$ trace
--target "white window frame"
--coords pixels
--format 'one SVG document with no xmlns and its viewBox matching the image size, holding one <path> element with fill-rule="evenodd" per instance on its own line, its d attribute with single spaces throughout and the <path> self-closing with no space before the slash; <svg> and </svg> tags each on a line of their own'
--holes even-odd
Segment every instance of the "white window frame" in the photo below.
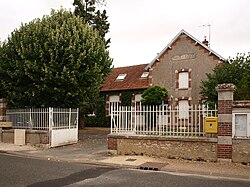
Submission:
<svg viewBox="0 0 250 187">
<path fill-rule="evenodd" d="M 189 101 L 187 100 L 179 100 L 178 104 L 178 108 L 179 112 L 178 110 L 179 119 L 188 119 L 189 117 Z M 185 106 L 180 104 L 184 104 L 185 102 Z"/>
<path fill-rule="evenodd" d="M 143 72 L 141 76 L 141 78 L 147 78 L 149 74 L 149 72 Z"/>
<path fill-rule="evenodd" d="M 189 86 L 189 72 L 185 71 L 186 72 L 179 72 L 178 77 L 179 85 L 179 89 L 187 89 Z"/>
<path fill-rule="evenodd" d="M 127 74 L 119 74 L 117 78 L 115 79 L 118 80 L 124 80 Z"/>
<path fill-rule="evenodd" d="M 250 138 L 250 113 L 245 113 L 241 112 L 243 113 L 233 113 L 233 117 L 232 121 L 233 119 L 232 134 L 233 139 L 234 137 L 239 138 Z M 236 131 L 236 122 L 235 124 L 236 120 L 235 122 L 236 118 L 236 115 L 246 115 L 247 117 L 246 132 L 246 136 L 237 136 Z"/>
</svg>

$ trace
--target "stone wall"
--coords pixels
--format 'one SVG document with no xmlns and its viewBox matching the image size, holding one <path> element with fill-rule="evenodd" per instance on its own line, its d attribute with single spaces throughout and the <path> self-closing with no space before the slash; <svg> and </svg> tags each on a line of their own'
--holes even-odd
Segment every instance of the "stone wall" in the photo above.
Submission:
<svg viewBox="0 0 250 187">
<path fill-rule="evenodd" d="M 233 162 L 250 163 L 250 139 L 233 139 L 233 147 L 232 158 Z"/>
<path fill-rule="evenodd" d="M 49 132 L 47 131 L 40 131 L 30 130 L 26 130 L 25 135 L 25 143 L 27 144 L 38 145 L 42 144 L 44 145 L 49 144 Z M 9 143 L 14 143 L 14 130 L 12 129 L 10 130 L 2 130 L 2 133 L 0 133 L 0 142 Z"/>
<path fill-rule="evenodd" d="M 217 138 L 209 138 L 203 137 L 195 138 L 172 138 L 158 137 L 136 136 L 117 136 L 109 135 L 108 139 L 109 141 L 109 145 L 113 145 L 114 147 L 108 147 L 115 149 L 114 145 L 118 146 L 116 148 L 118 154 L 125 155 L 142 155 L 162 157 L 169 158 L 179 158 L 191 160 L 199 160 L 212 161 L 216 161 L 217 157 L 216 158 L 217 152 Z"/>
<path fill-rule="evenodd" d="M 215 136 L 215 138 L 208 137 L 167 137 L 137 136 L 127 135 L 116 135 L 112 134 L 108 136 L 109 149 L 117 150 L 117 153 L 122 155 L 129 154 L 156 156 L 170 158 L 179 158 L 195 160 L 205 160 L 214 161 L 250 163 L 250 139 L 249 134 L 245 137 L 234 137 L 233 130 L 233 113 L 246 113 L 250 114 L 250 101 L 233 101 L 233 93 L 236 87 L 232 84 L 221 84 L 217 86 L 218 96 L 218 132 Z"/>
</svg>

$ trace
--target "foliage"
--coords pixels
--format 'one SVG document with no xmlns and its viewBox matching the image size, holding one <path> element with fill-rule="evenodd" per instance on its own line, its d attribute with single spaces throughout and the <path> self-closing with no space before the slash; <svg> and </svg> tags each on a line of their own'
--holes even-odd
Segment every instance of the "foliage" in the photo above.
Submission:
<svg viewBox="0 0 250 187">
<path fill-rule="evenodd" d="M 231 83 L 235 84 L 237 89 L 234 95 L 234 98 L 238 100 L 250 99 L 250 53 L 248 56 L 244 54 L 238 54 L 235 58 L 229 59 L 225 62 L 222 64 L 216 66 L 211 74 L 207 74 L 207 80 L 202 81 L 201 90 L 201 94 L 207 99 L 206 103 L 213 104 L 217 102 L 217 92 L 215 88 L 218 84 L 227 83 Z"/>
<path fill-rule="evenodd" d="M 56 12 L 53 9 L 50 16 L 45 16 L 41 19 L 36 19 L 27 24 L 23 25 L 17 30 L 15 30 L 1 48 L 0 59 L 0 72 L 3 78 L 3 82 L 1 82 L 1 88 L 4 88 L 4 95 L 8 98 L 10 107 L 65 107 L 79 107 L 83 112 L 87 113 L 93 106 L 95 99 L 99 94 L 98 88 L 109 71 L 112 63 L 108 52 L 105 48 L 105 43 L 98 33 L 83 22 L 83 20 L 70 12 L 62 9 Z"/>
<path fill-rule="evenodd" d="M 124 106 L 131 106 L 132 102 L 132 100 L 133 92 L 129 91 L 124 91 L 126 92 L 122 92 L 121 95 L 121 105 Z"/>
<path fill-rule="evenodd" d="M 112 126 L 110 124 L 110 120 L 111 122 L 110 116 L 104 116 L 104 118 L 101 118 L 104 120 L 99 120 L 101 119 L 96 116 L 86 116 L 84 119 L 85 127 L 108 127 Z"/>
<path fill-rule="evenodd" d="M 108 18 L 106 10 L 101 11 L 99 10 L 96 11 L 96 5 L 103 5 L 105 2 L 105 0 L 74 0 L 73 5 L 75 6 L 75 10 L 74 12 L 76 16 L 81 16 L 85 23 L 97 30 L 102 38 L 105 40 L 105 36 L 109 31 L 110 24 L 109 24 L 107 20 Z M 108 46 L 110 42 L 110 38 L 106 40 L 106 48 L 110 47 Z"/>
<path fill-rule="evenodd" d="M 166 88 L 163 88 L 159 86 L 153 86 L 155 87 L 151 87 L 145 90 L 142 95 L 142 104 L 147 105 L 158 105 L 162 104 L 162 103 L 166 98 L 168 96 L 168 92 Z"/>
<path fill-rule="evenodd" d="M 110 127 L 110 117 L 107 117 L 106 114 L 106 102 L 105 95 L 102 93 L 100 93 L 99 97 L 96 98 L 96 106 L 93 111 L 95 114 L 95 116 L 85 116 L 84 122 L 85 120 L 85 126 L 108 127 Z"/>
</svg>

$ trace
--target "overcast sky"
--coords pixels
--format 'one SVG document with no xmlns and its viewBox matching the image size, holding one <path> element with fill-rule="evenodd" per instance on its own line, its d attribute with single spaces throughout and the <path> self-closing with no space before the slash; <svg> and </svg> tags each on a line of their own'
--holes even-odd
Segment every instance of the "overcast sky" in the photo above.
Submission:
<svg viewBox="0 0 250 187">
<path fill-rule="evenodd" d="M 133 65 L 145 63 L 150 63 L 153 58 L 183 29 L 202 42 L 205 35 L 209 40 L 209 28 L 201 26 L 211 24 L 211 39 L 211 48 L 216 52 L 225 58 L 234 57 L 239 53 L 245 53 L 250 52 L 250 0 L 168 0 L 106 0 L 107 4 L 106 8 L 111 26 L 109 36 L 111 37 L 110 54 L 114 61 L 115 67 Z M 50 12 L 51 8 L 58 9 L 62 6 L 67 9 L 73 9 L 72 4 L 73 0 L 0 0 L 0 41 L 4 41 L 12 31 L 20 26 L 21 22 L 25 23 Z"/>
</svg>

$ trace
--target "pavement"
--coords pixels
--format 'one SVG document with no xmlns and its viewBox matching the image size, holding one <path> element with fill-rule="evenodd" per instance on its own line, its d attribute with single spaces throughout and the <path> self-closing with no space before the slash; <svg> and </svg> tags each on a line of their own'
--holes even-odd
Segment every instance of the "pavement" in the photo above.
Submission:
<svg viewBox="0 0 250 187">
<path fill-rule="evenodd" d="M 61 161 L 90 164 L 110 166 L 152 170 L 159 170 L 175 174 L 194 175 L 214 177 L 237 180 L 246 180 L 250 182 L 250 165 L 244 165 L 240 163 L 219 163 L 178 159 L 170 159 L 154 157 L 127 155 L 117 155 L 116 152 L 107 149 L 107 136 L 110 131 L 108 128 L 87 128 L 79 131 L 79 140 L 77 144 L 70 145 L 53 148 L 39 147 L 28 145 L 19 146 L 17 145 L 4 143 L 0 142 L 0 152 L 10 154 L 34 158 L 50 160 Z"/>
</svg>

